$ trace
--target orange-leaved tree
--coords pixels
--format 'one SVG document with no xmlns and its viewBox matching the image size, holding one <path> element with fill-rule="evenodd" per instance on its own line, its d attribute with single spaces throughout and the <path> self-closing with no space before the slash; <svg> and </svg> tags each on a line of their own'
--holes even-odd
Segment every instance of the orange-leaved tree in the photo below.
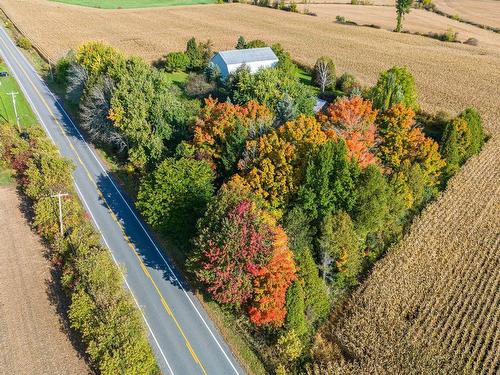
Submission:
<svg viewBox="0 0 500 375">
<path fill-rule="evenodd" d="M 237 105 L 227 102 L 220 102 L 216 99 L 210 98 L 205 99 L 205 104 L 196 120 L 193 131 L 193 141 L 196 151 L 197 157 L 209 160 L 217 166 L 220 172 L 230 172 L 236 165 L 244 148 L 246 139 L 255 137 L 271 127 L 273 120 L 272 112 L 264 105 L 259 104 L 255 101 L 251 101 L 244 105 Z"/>
<path fill-rule="evenodd" d="M 295 264 L 292 251 L 288 247 L 288 239 L 284 230 L 278 226 L 274 232 L 273 247 L 271 259 L 266 265 L 255 272 L 253 300 L 248 311 L 250 319 L 256 325 L 268 325 L 280 326 L 283 324 L 286 314 L 286 293 L 288 288 L 295 279 L 297 270 Z"/>
<path fill-rule="evenodd" d="M 296 119 L 286 123 L 279 128 L 254 140 L 247 141 L 245 151 L 245 158 L 239 161 L 239 166 L 242 176 L 250 187 L 256 194 L 265 199 L 272 208 L 281 208 L 297 190 L 303 174 L 306 155 L 320 145 L 327 141 L 327 135 L 323 131 L 319 122 L 313 117 L 301 115 Z"/>
<path fill-rule="evenodd" d="M 322 124 L 323 128 L 331 138 L 338 136 L 342 137 L 345 141 L 349 151 L 349 156 L 358 160 L 360 166 L 364 167 L 375 162 L 375 157 L 373 151 L 376 141 L 376 130 L 375 121 L 377 117 L 377 110 L 372 109 L 372 102 L 364 99 L 359 96 L 353 96 L 351 97 L 342 97 L 328 107 L 325 113 L 319 113 L 318 118 Z"/>
</svg>

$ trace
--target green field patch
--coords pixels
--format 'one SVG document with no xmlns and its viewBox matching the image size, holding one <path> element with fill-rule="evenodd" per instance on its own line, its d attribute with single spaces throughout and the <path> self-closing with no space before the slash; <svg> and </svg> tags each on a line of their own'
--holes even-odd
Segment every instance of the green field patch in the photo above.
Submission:
<svg viewBox="0 0 500 375">
<path fill-rule="evenodd" d="M 4 168 L 0 163 L 0 187 L 11 185 L 14 181 L 14 177 L 13 172 L 10 168 Z"/>
<path fill-rule="evenodd" d="M 179 85 L 180 84 L 184 84 L 187 80 L 189 75 L 188 74 L 188 73 L 181 71 L 176 71 L 169 73 L 165 73 L 169 80 L 170 80 L 175 84 Z"/>
<path fill-rule="evenodd" d="M 69 4 L 96 8 L 109 9 L 143 8 L 156 7 L 165 7 L 185 5 L 206 4 L 213 4 L 217 2 L 214 0 L 52 0 L 52 1 Z"/>
<path fill-rule="evenodd" d="M 16 118 L 11 93 L 17 93 L 15 99 L 20 126 L 30 126 L 38 122 L 37 120 L 15 79 L 12 76 L 3 62 L 0 66 L 0 71 L 4 72 L 5 70 L 9 75 L 6 77 L 0 77 L 0 123 L 8 122 L 16 125 Z"/>
</svg>

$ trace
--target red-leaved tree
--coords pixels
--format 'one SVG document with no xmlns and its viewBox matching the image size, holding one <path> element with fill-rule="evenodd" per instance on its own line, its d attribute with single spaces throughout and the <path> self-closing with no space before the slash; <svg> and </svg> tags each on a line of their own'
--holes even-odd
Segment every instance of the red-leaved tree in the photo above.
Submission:
<svg viewBox="0 0 500 375">
<path fill-rule="evenodd" d="M 270 324 L 281 326 L 286 315 L 285 302 L 286 290 L 295 277 L 296 269 L 292 253 L 288 248 L 288 240 L 285 232 L 271 215 L 257 205 L 248 189 L 242 185 L 233 183 L 222 187 L 214 201 L 210 203 L 205 215 L 198 224 L 199 232 L 195 240 L 193 254 L 188 263 L 190 268 L 212 297 L 218 302 L 244 308 L 248 311 L 252 322 L 257 325 Z"/>
<path fill-rule="evenodd" d="M 195 272 L 198 280 L 205 284 L 212 297 L 219 302 L 228 304 L 241 305 L 249 301 L 253 293 L 253 280 L 255 272 L 267 262 L 271 253 L 271 241 L 272 235 L 271 228 L 262 223 L 252 201 L 244 199 L 228 210 L 227 214 L 222 217 L 217 228 L 204 228 L 196 241 L 199 256 L 200 268 Z"/>
</svg>

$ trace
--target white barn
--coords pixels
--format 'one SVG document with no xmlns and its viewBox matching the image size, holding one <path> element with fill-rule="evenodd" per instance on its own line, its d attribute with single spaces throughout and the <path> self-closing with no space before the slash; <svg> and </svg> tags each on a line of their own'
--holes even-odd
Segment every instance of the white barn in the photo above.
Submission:
<svg viewBox="0 0 500 375">
<path fill-rule="evenodd" d="M 240 49 L 223 51 L 217 53 L 212 57 L 211 62 L 218 66 L 220 70 L 222 78 L 226 78 L 230 74 L 243 65 L 247 66 L 252 74 L 262 68 L 267 68 L 275 66 L 279 61 L 273 50 L 269 47 L 265 47 L 263 48 Z"/>
</svg>

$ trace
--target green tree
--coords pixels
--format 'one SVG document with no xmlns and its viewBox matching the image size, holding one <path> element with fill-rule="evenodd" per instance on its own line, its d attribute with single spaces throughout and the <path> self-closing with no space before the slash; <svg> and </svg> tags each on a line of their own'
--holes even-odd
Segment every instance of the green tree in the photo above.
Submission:
<svg viewBox="0 0 500 375">
<path fill-rule="evenodd" d="M 293 100 L 286 92 L 282 99 L 278 101 L 275 112 L 276 112 L 276 124 L 282 124 L 288 121 L 295 119 L 298 115 L 297 109 Z"/>
<path fill-rule="evenodd" d="M 454 175 L 460 167 L 462 156 L 460 154 L 457 128 L 452 120 L 450 121 L 446 127 L 443 134 L 440 152 L 446 162 L 443 172 L 444 177 L 447 179 Z"/>
<path fill-rule="evenodd" d="M 308 332 L 309 328 L 305 313 L 305 294 L 300 280 L 295 280 L 288 289 L 286 295 L 286 306 L 287 314 L 285 320 L 285 327 L 288 331 L 293 329 L 300 337 Z"/>
<path fill-rule="evenodd" d="M 468 158 L 479 153 L 483 145 L 484 145 L 485 137 L 482 120 L 480 114 L 476 109 L 472 108 L 468 108 L 459 115 L 459 119 L 460 118 L 466 121 L 470 134 L 469 148 L 466 151 L 466 158 Z"/>
<path fill-rule="evenodd" d="M 417 93 L 414 79 L 410 71 L 405 67 L 394 66 L 390 69 L 380 74 L 377 84 L 373 88 L 371 94 L 374 106 L 382 110 L 386 110 L 396 104 L 403 103 L 406 107 L 410 107 L 414 110 L 418 108 L 417 99 Z"/>
<path fill-rule="evenodd" d="M 296 258 L 301 256 L 303 252 L 312 247 L 312 241 L 314 233 L 312 231 L 310 219 L 307 215 L 305 211 L 298 206 L 296 206 L 289 210 L 288 210 L 284 219 L 284 227 L 287 233 L 289 241 L 289 246 L 294 253 Z"/>
<path fill-rule="evenodd" d="M 252 100 L 254 100 L 269 107 L 273 112 L 277 111 L 278 104 L 287 95 L 293 100 L 297 113 L 302 114 L 313 114 L 313 108 L 316 101 L 315 96 L 312 89 L 302 84 L 296 75 L 289 72 L 293 69 L 289 66 L 279 66 L 277 67 L 262 69 L 255 73 L 251 74 L 248 68 L 244 66 L 240 68 L 230 76 L 226 86 L 232 102 L 236 104 L 245 104 Z"/>
<path fill-rule="evenodd" d="M 391 191 L 388 182 L 377 166 L 370 165 L 362 171 L 358 182 L 356 195 L 357 199 L 352 211 L 353 218 L 358 229 L 365 234 L 378 231 L 382 229 L 389 213 L 390 206 L 389 202 L 391 198 Z"/>
<path fill-rule="evenodd" d="M 319 147 L 316 153 L 310 155 L 305 172 L 305 176 L 303 184 L 299 187 L 298 194 L 298 205 L 304 209 L 310 219 L 314 221 L 327 216 L 340 210 L 350 211 L 355 203 L 356 181 L 359 175 L 359 168 L 355 161 L 350 161 L 348 157 L 346 144 L 342 139 L 337 142 L 330 141 Z"/>
<path fill-rule="evenodd" d="M 362 266 L 363 256 L 360 248 L 360 244 L 351 219 L 347 213 L 343 212 L 326 216 L 323 221 L 321 227 L 321 234 L 318 240 L 318 246 L 322 262 L 322 271 L 324 279 L 329 279 L 340 289 L 355 283 L 357 276 L 361 270 Z"/>
<path fill-rule="evenodd" d="M 327 286 L 324 280 L 320 276 L 318 268 L 315 262 L 310 248 L 305 248 L 302 252 L 300 256 L 296 256 L 297 263 L 299 268 L 299 278 L 304 281 L 305 301 L 305 308 L 307 319 L 313 324 L 326 318 L 330 312 L 331 303 Z"/>
<path fill-rule="evenodd" d="M 220 159 L 223 169 L 223 174 L 225 178 L 228 178 L 237 172 L 237 163 L 240 159 L 242 155 L 245 148 L 245 144 L 248 137 L 248 133 L 249 131 L 247 127 L 240 123 L 238 123 L 233 131 L 227 136 L 226 141 L 222 146 L 220 157 Z"/>
<path fill-rule="evenodd" d="M 245 38 L 243 36 L 239 36 L 237 43 L 235 47 L 237 49 L 245 49 L 247 48 L 247 44 Z"/>
<path fill-rule="evenodd" d="M 137 206 L 144 215 L 148 223 L 167 234 L 179 236 L 182 241 L 191 237 L 194 232 L 196 220 L 203 215 L 208 201 L 212 197 L 214 190 L 213 182 L 214 178 L 214 173 L 207 162 L 184 158 L 178 160 L 169 157 L 159 164 L 158 168 L 151 174 L 146 176 L 141 182 L 137 200 Z"/>
<path fill-rule="evenodd" d="M 402 22 L 405 15 L 405 14 L 409 14 L 413 0 L 396 0 L 396 5 L 397 23 L 395 31 L 400 33 L 402 26 Z"/>
<path fill-rule="evenodd" d="M 188 66 L 190 62 L 190 58 L 187 53 L 183 52 L 170 52 L 165 57 L 165 67 L 166 71 L 170 72 L 177 71 L 185 71 Z"/>
<path fill-rule="evenodd" d="M 209 61 L 212 56 L 212 44 L 210 40 L 206 42 L 201 43 L 197 43 L 195 38 L 193 36 L 187 43 L 185 52 L 189 59 L 189 63 L 188 68 L 192 70 L 201 70 L 206 67 Z"/>
<path fill-rule="evenodd" d="M 177 90 L 163 72 L 153 69 L 142 60 L 138 58 L 133 58 L 128 60 L 111 97 L 108 118 L 124 138 L 128 147 L 128 158 L 133 167 L 140 168 L 145 166 L 148 162 L 152 163 L 160 159 L 165 151 L 165 145 L 172 136 L 175 127 L 181 127 L 190 119 L 192 110 L 190 103 L 181 98 Z"/>
</svg>

